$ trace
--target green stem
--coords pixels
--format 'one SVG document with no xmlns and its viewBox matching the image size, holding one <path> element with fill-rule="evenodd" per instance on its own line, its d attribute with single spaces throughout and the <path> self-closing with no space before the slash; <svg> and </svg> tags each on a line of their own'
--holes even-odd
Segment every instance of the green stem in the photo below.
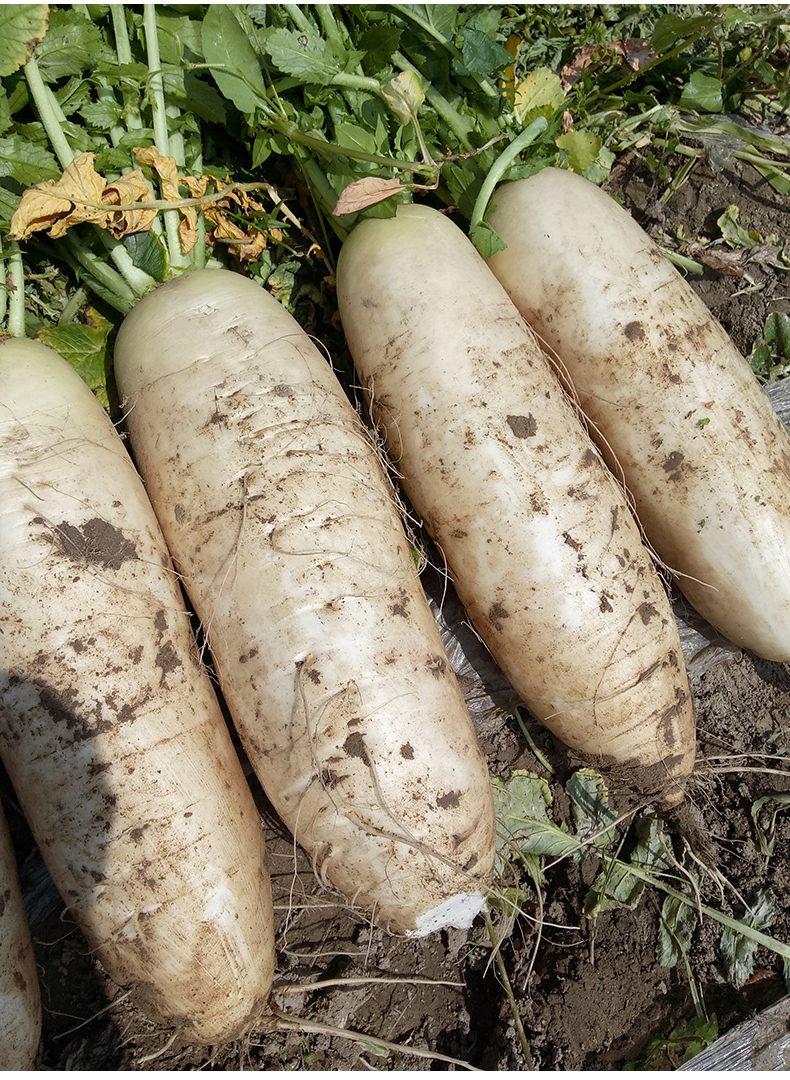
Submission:
<svg viewBox="0 0 790 1080">
<path fill-rule="evenodd" d="M 495 960 L 510 1008 L 525 1060 L 526 1070 L 534 1070 L 534 1064 L 531 1053 L 531 1049 L 525 1033 L 518 1009 L 515 997 L 497 939 L 496 932 L 489 912 L 485 909 L 483 914 L 486 926 L 494 951 Z"/>
<path fill-rule="evenodd" d="M 42 124 L 61 165 L 64 170 L 70 165 L 75 156 L 60 125 L 59 110 L 54 96 L 42 79 L 35 56 L 31 56 L 24 68 L 26 80 Z"/>
<path fill-rule="evenodd" d="M 659 245 L 663 255 L 674 265 L 687 272 L 698 276 L 704 274 L 704 268 L 699 262 L 672 250 Z"/>
<path fill-rule="evenodd" d="M 35 57 L 31 57 L 25 65 L 25 74 L 40 118 L 50 141 L 64 171 L 73 161 L 75 156 L 60 126 L 60 110 L 53 93 L 43 81 Z M 96 231 L 124 279 L 139 298 L 156 284 L 154 279 L 134 265 L 128 252 L 121 241 L 107 234 L 105 230 L 97 227 Z"/>
<path fill-rule="evenodd" d="M 120 64 L 128 64 L 132 62 L 131 46 L 128 34 L 128 28 L 126 20 L 125 5 L 111 5 L 110 10 L 112 21 L 116 53 Z"/>
<path fill-rule="evenodd" d="M 333 213 L 337 200 L 337 195 L 329 183 L 323 171 L 317 163 L 309 158 L 304 158 L 301 164 L 301 170 L 311 190 L 311 194 L 322 221 L 328 220 L 337 237 L 343 242 L 348 237 L 348 231 L 340 223 Z M 328 239 L 324 229 L 324 240 Z"/>
<path fill-rule="evenodd" d="M 123 276 L 100 259 L 77 238 L 73 231 L 66 236 L 66 244 L 76 259 L 100 285 L 104 291 L 100 294 L 107 300 L 110 294 L 114 299 L 109 301 L 118 310 L 126 313 L 134 307 L 139 298 L 128 284 Z"/>
<path fill-rule="evenodd" d="M 744 923 L 724 914 L 669 886 L 659 879 L 652 876 L 635 864 L 616 861 L 624 872 L 631 873 L 653 887 L 662 891 L 695 910 L 700 912 L 729 929 L 753 941 L 780 956 L 790 962 L 790 946 Z"/>
<path fill-rule="evenodd" d="M 96 231 L 101 242 L 109 254 L 123 278 L 132 291 L 139 299 L 157 285 L 156 280 L 146 272 L 135 265 L 127 249 L 121 240 L 112 236 L 105 229 L 97 228 Z"/>
<path fill-rule="evenodd" d="M 150 76 L 150 85 L 154 138 L 158 152 L 163 156 L 171 156 L 167 117 L 167 110 L 162 76 L 156 19 L 156 4 L 148 3 L 143 5 L 143 20 L 147 58 Z M 189 262 L 184 259 L 180 241 L 179 230 L 180 218 L 177 210 L 163 211 L 169 261 L 172 268 L 182 270 L 187 268 Z"/>
<path fill-rule="evenodd" d="M 72 295 L 58 318 L 58 326 L 62 326 L 70 324 L 74 319 L 78 311 L 86 301 L 88 294 L 86 289 L 81 285 Z"/>
<path fill-rule="evenodd" d="M 289 17 L 300 32 L 305 33 L 316 30 L 314 26 L 297 4 L 287 4 L 287 13 Z"/>
<path fill-rule="evenodd" d="M 8 315 L 7 322 L 8 333 L 14 337 L 25 337 L 25 298 L 24 269 L 21 252 L 18 243 L 11 242 L 7 261 L 9 284 Z"/>
<path fill-rule="evenodd" d="M 9 289 L 6 274 L 6 258 L 2 242 L 2 238 L 0 235 L 0 326 L 5 322 L 8 306 L 8 299 Z"/>
<path fill-rule="evenodd" d="M 315 10 L 322 27 L 326 39 L 337 55 L 342 54 L 345 50 L 345 44 L 340 33 L 332 11 L 332 6 L 328 4 L 315 4 Z"/>
<path fill-rule="evenodd" d="M 114 4 L 110 6 L 115 44 L 115 50 L 120 64 L 132 64 L 131 46 L 126 19 L 126 4 Z M 122 91 L 125 124 L 128 131 L 141 130 L 144 126 L 137 104 L 127 91 Z"/>
<path fill-rule="evenodd" d="M 535 757 L 551 775 L 555 775 L 555 770 L 546 758 L 540 751 L 522 718 L 520 710 L 517 706 L 515 712 L 515 716 L 521 730 L 532 752 Z"/>
<path fill-rule="evenodd" d="M 498 183 L 523 150 L 527 147 L 541 134 L 546 130 L 548 123 L 545 117 L 538 117 L 523 131 L 515 138 L 496 160 L 487 174 L 474 205 L 470 220 L 470 228 L 482 223 L 491 197 Z"/>
<path fill-rule="evenodd" d="M 444 96 L 425 80 L 418 68 L 405 56 L 399 52 L 394 52 L 392 59 L 394 64 L 402 71 L 411 71 L 419 76 L 426 86 L 425 93 L 429 103 L 454 133 L 466 152 L 474 151 L 474 147 L 469 138 L 469 133 L 473 128 L 472 122 L 464 118 Z"/>
</svg>

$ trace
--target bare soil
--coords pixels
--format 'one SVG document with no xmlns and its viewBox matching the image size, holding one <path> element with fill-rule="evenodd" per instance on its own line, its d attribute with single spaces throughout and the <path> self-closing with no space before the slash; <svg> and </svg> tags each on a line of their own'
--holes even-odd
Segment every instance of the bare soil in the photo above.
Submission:
<svg viewBox="0 0 790 1080">
<path fill-rule="evenodd" d="M 0 789 L 22 867 L 23 884 L 36 947 L 45 1013 L 41 1065 L 55 1070 L 172 1069 L 447 1069 L 449 1062 L 413 1055 L 419 1048 L 489 1070 L 524 1069 L 527 1064 L 482 920 L 469 931 L 446 931 L 419 941 L 391 938 L 317 884 L 310 866 L 256 790 L 267 833 L 278 928 L 277 1018 L 242 1042 L 223 1047 L 189 1046 L 151 1024 L 135 1009 L 134 996 L 110 984 L 54 892 L 6 780 L 0 776 Z M 758 948 L 753 977 L 739 989 L 727 982 L 719 953 L 720 927 L 704 918 L 696 930 L 686 966 L 660 967 L 655 956 L 661 897 L 648 889 L 635 909 L 608 911 L 589 921 L 583 914 L 583 900 L 600 866 L 596 855 L 572 866 L 567 859 L 548 870 L 542 909 L 528 880 L 525 913 L 512 927 L 500 921 L 501 950 L 535 1066 L 549 1070 L 614 1069 L 654 1066 L 677 1067 L 683 1054 L 647 1042 L 695 1015 L 689 973 L 707 1012 L 716 1016 L 720 1033 L 785 994 L 781 960 L 771 952 Z M 698 767 L 687 798 L 706 841 L 696 852 L 735 887 L 704 885 L 711 904 L 738 916 L 759 887 L 772 890 L 777 912 L 770 934 L 790 942 L 790 815 L 777 815 L 775 849 L 769 859 L 760 852 L 749 809 L 761 795 L 790 792 L 790 668 L 731 649 L 698 657 L 691 670 L 698 727 Z M 617 168 L 611 186 L 642 224 L 666 243 L 718 239 L 717 219 L 730 204 L 740 207 L 739 223 L 765 236 L 788 236 L 785 202 L 756 172 L 733 161 L 715 173 L 702 161 L 667 205 L 658 202 L 664 187 L 632 157 Z M 501 675 L 461 626 L 457 629 L 475 671 L 466 666 L 460 676 L 492 774 L 508 780 L 514 769 L 529 769 L 551 781 L 556 819 L 571 818 L 564 782 L 579 762 L 529 715 L 525 722 L 536 747 L 555 770 L 552 777 L 533 753 L 513 714 L 514 697 Z M 790 288 L 781 270 L 745 260 L 739 272 L 708 270 L 690 281 L 746 354 L 771 310 L 790 311 Z M 628 803 L 613 781 L 609 791 L 616 808 Z M 372 1039 L 400 1045 L 401 1050 L 381 1048 Z M 341 1031 L 367 1035 L 368 1043 Z"/>
</svg>

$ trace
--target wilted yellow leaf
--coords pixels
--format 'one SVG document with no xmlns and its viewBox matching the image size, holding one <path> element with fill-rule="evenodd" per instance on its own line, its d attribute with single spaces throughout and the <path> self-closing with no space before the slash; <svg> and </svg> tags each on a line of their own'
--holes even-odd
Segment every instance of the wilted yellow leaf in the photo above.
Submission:
<svg viewBox="0 0 790 1080">
<path fill-rule="evenodd" d="M 524 123 L 527 117 L 540 112 L 552 113 L 563 104 L 564 92 L 560 77 L 549 68 L 537 68 L 528 74 L 526 78 L 516 87 L 514 103 L 514 112 L 519 122 Z"/>
</svg>

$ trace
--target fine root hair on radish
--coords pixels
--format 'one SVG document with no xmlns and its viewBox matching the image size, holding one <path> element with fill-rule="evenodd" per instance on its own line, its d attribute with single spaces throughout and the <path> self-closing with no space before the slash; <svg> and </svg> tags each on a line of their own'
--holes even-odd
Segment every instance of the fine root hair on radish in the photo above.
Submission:
<svg viewBox="0 0 790 1080">
<path fill-rule="evenodd" d="M 462 874 L 462 870 L 454 863 L 426 845 L 404 826 L 385 799 L 374 760 L 368 748 L 364 747 L 364 762 L 369 770 L 372 784 L 378 806 L 400 832 L 390 832 L 365 821 L 360 812 L 361 808 L 338 796 L 324 781 L 325 766 L 317 755 L 315 747 L 319 724 L 329 709 L 347 694 L 355 694 L 364 718 L 364 703 L 355 682 L 340 689 L 316 706 L 311 707 L 305 692 L 306 682 L 313 657 L 308 655 L 297 666 L 297 688 L 304 712 L 306 727 L 309 739 L 314 773 L 310 783 L 318 782 L 337 812 L 348 818 L 364 833 L 407 845 L 430 859 L 437 860 Z M 313 870 L 320 883 L 325 887 L 329 885 L 328 868 L 331 856 L 319 863 L 320 851 L 313 856 Z M 467 875 L 469 881 L 480 887 L 471 875 Z"/>
<path fill-rule="evenodd" d="M 623 495 L 640 531 L 643 544 L 649 552 L 666 586 L 670 586 L 673 578 L 682 578 L 696 583 L 716 591 L 716 587 L 671 567 L 660 556 L 648 538 L 638 513 L 635 499 L 626 482 L 625 473 L 613 448 L 601 429 L 582 409 L 578 394 L 565 364 L 557 352 L 529 325 L 528 329 L 557 376 L 581 423 L 594 442 L 603 445 L 611 461 L 611 472 Z M 589 397 L 602 400 L 599 395 L 588 392 Z"/>
<path fill-rule="evenodd" d="M 393 502 L 397 510 L 409 543 L 413 551 L 418 554 L 417 573 L 421 573 L 427 565 L 431 565 L 419 534 L 423 524 L 409 508 L 404 501 L 398 481 L 403 478 L 394 461 L 387 453 L 384 436 L 381 429 L 377 424 L 373 413 L 374 391 L 374 381 L 371 376 L 366 387 L 357 385 L 354 389 L 361 390 L 368 404 L 367 415 L 362 414 L 361 407 L 356 408 L 378 460 Z"/>
<path fill-rule="evenodd" d="M 310 746 L 313 774 L 308 785 L 318 782 L 338 814 L 348 818 L 364 835 L 376 837 L 409 847 L 431 861 L 447 866 L 468 883 L 471 891 L 479 891 L 480 881 L 451 860 L 420 840 L 400 820 L 389 805 L 383 793 L 375 762 L 368 748 L 364 750 L 364 762 L 368 768 L 377 806 L 393 823 L 394 830 L 381 828 L 366 820 L 360 811 L 364 808 L 348 802 L 326 784 L 324 777 L 325 767 L 316 751 L 316 740 L 321 720 L 347 693 L 357 694 L 360 709 L 364 716 L 364 704 L 355 683 L 342 688 L 314 706 L 309 702 L 306 690 L 312 658 L 309 654 L 297 664 L 296 674 L 298 695 L 302 705 Z M 323 888 L 332 889 L 329 877 L 332 856 L 322 860 L 320 851 L 316 851 L 311 858 L 312 870 L 315 878 Z M 356 895 L 346 898 L 346 906 L 351 910 L 355 910 Z M 294 845 L 294 875 L 292 889 L 298 874 L 296 859 L 298 854 Z M 304 795 L 297 811 L 297 822 L 304 800 Z"/>
<path fill-rule="evenodd" d="M 78 1024 L 62 1032 L 56 1034 L 52 1037 L 57 1040 L 72 1034 L 91 1023 L 99 1017 L 112 1010 L 130 998 L 134 989 L 130 989 L 115 997 L 106 1005 Z M 53 1011 L 52 1015 L 66 1015 Z"/>
</svg>

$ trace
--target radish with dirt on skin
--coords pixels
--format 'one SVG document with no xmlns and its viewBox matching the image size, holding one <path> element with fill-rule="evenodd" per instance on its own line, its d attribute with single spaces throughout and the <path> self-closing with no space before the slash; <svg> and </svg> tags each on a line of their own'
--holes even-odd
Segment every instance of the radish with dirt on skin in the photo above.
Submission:
<svg viewBox="0 0 790 1080">
<path fill-rule="evenodd" d="M 439 211 L 420 205 L 401 205 L 394 217 L 361 221 L 343 246 L 336 274 L 340 314 L 352 356 L 405 491 L 446 558 L 455 586 L 474 626 L 523 700 L 566 744 L 605 764 L 633 766 L 640 787 L 675 802 L 694 763 L 694 720 L 678 632 L 668 600 L 622 492 L 606 468 L 529 329 L 466 235 Z"/>
<path fill-rule="evenodd" d="M 632 494 L 644 533 L 692 605 L 729 640 L 773 661 L 790 661 L 790 438 L 745 359 L 696 293 L 625 209 L 590 181 L 565 170 L 547 168 L 532 177 L 498 187 L 488 220 L 508 246 L 487 262 L 529 324 L 559 359 L 606 458 Z"/>
<path fill-rule="evenodd" d="M 146 492 L 109 417 L 73 368 L 48 348 L 28 339 L 9 339 L 0 350 L 0 754 L 50 874 L 92 952 L 116 984 L 134 987 L 137 1001 L 152 1018 L 176 1026 L 184 1039 L 213 1044 L 245 1034 L 265 1010 L 274 968 L 273 913 L 259 817 L 208 676 L 200 662 L 178 581 Z"/>
<path fill-rule="evenodd" d="M 0 1071 L 33 1070 L 38 1053 L 42 1026 L 42 1012 L 37 967 L 27 920 L 23 904 L 15 857 L 5 817 L 0 806 Z"/>
<path fill-rule="evenodd" d="M 254 282 L 230 271 L 205 269 L 175 279 L 148 295 L 121 324 L 113 357 L 134 453 L 179 572 L 209 638 L 220 684 L 252 767 L 281 818 L 312 857 L 318 876 L 391 931 L 420 935 L 445 926 L 469 926 L 482 905 L 493 873 L 495 823 L 489 777 L 467 710 L 419 581 L 409 543 L 376 451 L 326 359 L 283 305 Z"/>
</svg>

